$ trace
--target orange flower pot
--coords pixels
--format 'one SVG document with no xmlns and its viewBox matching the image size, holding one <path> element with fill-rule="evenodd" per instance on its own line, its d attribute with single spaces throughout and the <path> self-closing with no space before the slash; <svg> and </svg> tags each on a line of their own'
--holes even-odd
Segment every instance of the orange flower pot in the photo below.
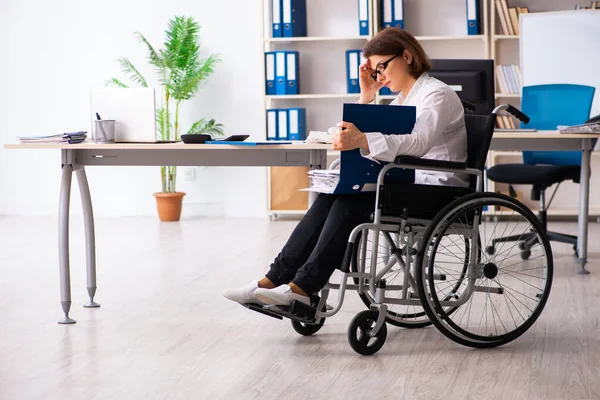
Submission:
<svg viewBox="0 0 600 400">
<path fill-rule="evenodd" d="M 181 192 L 169 193 L 159 193 L 154 193 L 157 203 L 157 208 L 160 220 L 165 222 L 170 221 L 179 221 L 181 216 L 183 195 L 184 197 L 185 193 Z"/>
</svg>

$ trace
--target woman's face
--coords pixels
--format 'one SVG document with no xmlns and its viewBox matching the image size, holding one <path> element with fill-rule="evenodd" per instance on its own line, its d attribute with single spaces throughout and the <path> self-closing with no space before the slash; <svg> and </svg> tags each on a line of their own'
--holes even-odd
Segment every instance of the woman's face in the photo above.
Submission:
<svg viewBox="0 0 600 400">
<path fill-rule="evenodd" d="M 374 55 L 369 57 L 370 65 L 373 71 L 373 76 L 377 75 L 377 80 L 385 85 L 393 92 L 399 92 L 410 77 L 409 66 L 412 57 L 405 50 L 403 56 L 383 55 Z"/>
</svg>

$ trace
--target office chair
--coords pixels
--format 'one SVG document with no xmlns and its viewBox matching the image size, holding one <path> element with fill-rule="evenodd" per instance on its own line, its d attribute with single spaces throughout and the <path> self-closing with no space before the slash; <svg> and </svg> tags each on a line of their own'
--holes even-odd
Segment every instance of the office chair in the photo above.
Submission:
<svg viewBox="0 0 600 400">
<path fill-rule="evenodd" d="M 543 227 L 547 231 L 547 208 L 545 190 L 554 184 L 558 184 L 569 179 L 579 184 L 582 157 L 581 152 L 573 151 L 523 151 L 523 164 L 505 164 L 494 166 L 488 170 L 488 178 L 495 182 L 511 184 L 532 184 L 531 200 L 539 200 L 540 205 L 538 217 Z M 549 84 L 523 87 L 522 96 L 522 111 L 531 117 L 531 121 L 526 128 L 535 128 L 539 130 L 556 130 L 558 125 L 575 125 L 585 123 L 589 116 L 594 95 L 595 87 L 569 84 Z M 522 259 L 528 259 L 531 254 L 530 250 L 538 241 L 532 234 L 509 236 L 495 239 L 493 244 L 486 249 L 489 254 L 493 254 L 495 250 L 494 245 L 499 242 L 520 241 L 521 255 Z M 548 238 L 552 241 L 572 244 L 577 257 L 577 236 L 553 232 L 547 232 Z M 521 128 L 525 127 L 521 122 Z"/>
</svg>

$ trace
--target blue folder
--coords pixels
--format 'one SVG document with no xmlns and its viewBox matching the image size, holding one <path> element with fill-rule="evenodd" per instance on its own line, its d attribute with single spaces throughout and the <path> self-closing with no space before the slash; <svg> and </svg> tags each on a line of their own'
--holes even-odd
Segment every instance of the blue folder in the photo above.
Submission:
<svg viewBox="0 0 600 400">
<path fill-rule="evenodd" d="M 467 31 L 468 35 L 478 35 L 480 30 L 479 27 L 479 17 L 480 13 L 479 6 L 479 0 L 466 0 L 467 16 Z"/>
<path fill-rule="evenodd" d="M 352 123 L 363 132 L 379 132 L 383 134 L 411 134 L 416 118 L 416 107 L 412 106 L 364 104 L 348 104 L 343 105 L 343 121 Z M 373 191 L 380 171 L 388 163 L 384 162 L 374 162 L 362 156 L 359 149 L 341 152 L 340 165 L 340 180 L 333 194 L 358 193 L 362 191 Z M 386 177 L 386 182 L 393 182 L 414 183 L 414 169 L 391 169 Z M 368 183 L 372 185 L 365 187 Z"/>
<path fill-rule="evenodd" d="M 282 7 L 283 37 L 303 37 L 307 36 L 307 17 L 306 0 L 283 0 Z"/>
</svg>

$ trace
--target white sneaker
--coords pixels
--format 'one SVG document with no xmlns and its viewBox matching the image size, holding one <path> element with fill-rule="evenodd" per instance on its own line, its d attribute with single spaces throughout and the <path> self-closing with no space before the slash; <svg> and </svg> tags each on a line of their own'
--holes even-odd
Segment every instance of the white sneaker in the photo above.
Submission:
<svg viewBox="0 0 600 400">
<path fill-rule="evenodd" d="M 272 289 L 266 289 L 260 288 L 255 290 L 254 294 L 255 298 L 265 304 L 274 305 L 282 305 L 286 306 L 290 305 L 293 300 L 296 300 L 308 305 L 310 305 L 310 297 L 293 293 L 289 285 L 282 285 Z"/>
<path fill-rule="evenodd" d="M 255 298 L 255 293 L 258 288 L 259 290 L 258 281 L 253 281 L 248 285 L 244 287 L 235 289 L 227 289 L 222 292 L 223 296 L 230 300 L 244 304 L 249 303 L 264 304 Z"/>
</svg>

